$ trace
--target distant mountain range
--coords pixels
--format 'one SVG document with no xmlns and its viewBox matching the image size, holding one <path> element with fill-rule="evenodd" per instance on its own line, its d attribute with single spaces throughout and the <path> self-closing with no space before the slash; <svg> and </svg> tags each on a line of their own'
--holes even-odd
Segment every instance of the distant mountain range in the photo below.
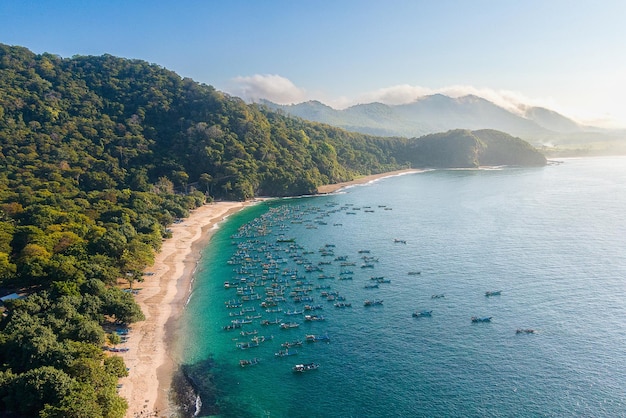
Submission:
<svg viewBox="0 0 626 418">
<path fill-rule="evenodd" d="M 528 141 L 537 146 L 548 144 L 551 146 L 582 147 L 592 144 L 614 142 L 624 134 L 583 125 L 552 110 L 540 107 L 530 107 L 518 113 L 510 111 L 483 98 L 473 95 L 454 98 L 439 94 L 421 97 L 412 103 L 400 105 L 388 105 L 380 103 L 359 104 L 342 110 L 337 110 L 318 101 L 312 101 L 291 105 L 280 105 L 267 101 L 261 102 L 269 107 L 304 119 L 328 124 L 348 130 L 373 135 L 388 136 L 414 137 L 456 129 L 467 129 L 472 130 L 493 129 L 505 132 Z"/>
</svg>

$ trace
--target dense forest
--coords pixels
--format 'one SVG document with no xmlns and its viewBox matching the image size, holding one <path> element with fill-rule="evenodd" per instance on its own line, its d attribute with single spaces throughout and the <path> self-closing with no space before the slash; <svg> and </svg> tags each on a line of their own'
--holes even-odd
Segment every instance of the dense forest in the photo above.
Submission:
<svg viewBox="0 0 626 418">
<path fill-rule="evenodd" d="M 319 185 L 349 180 L 357 176 L 414 166 L 474 166 L 484 163 L 495 164 L 508 154 L 507 164 L 545 164 L 545 158 L 522 141 L 497 132 L 451 131 L 438 137 L 414 139 L 376 137 L 353 133 L 281 114 L 263 106 L 252 105 L 153 64 L 106 55 L 64 58 L 0 44 L 0 263 L 0 296 L 16 294 L 21 297 L 4 301 L 0 329 L 0 414 L 33 417 L 122 417 L 128 405 L 115 391 L 118 378 L 128 373 L 122 359 L 105 352 L 101 347 L 120 343 L 114 328 L 144 319 L 131 293 L 120 289 L 120 280 L 130 285 L 143 279 L 143 270 L 152 263 L 172 221 L 188 216 L 190 210 L 216 198 L 243 200 L 256 196 L 283 196 L 315 193 Z M 511 159 L 510 144 L 517 146 Z"/>
</svg>

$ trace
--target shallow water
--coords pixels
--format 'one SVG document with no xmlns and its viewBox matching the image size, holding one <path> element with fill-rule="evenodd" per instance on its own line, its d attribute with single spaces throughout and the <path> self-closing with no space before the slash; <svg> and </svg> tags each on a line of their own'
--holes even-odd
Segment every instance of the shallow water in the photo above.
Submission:
<svg viewBox="0 0 626 418">
<path fill-rule="evenodd" d="M 180 335 L 184 361 L 211 382 L 204 390 L 216 395 L 221 416 L 310 417 L 314 416 L 369 417 L 392 416 L 624 416 L 626 397 L 626 217 L 626 157 L 570 159 L 543 168 L 487 170 L 442 170 L 389 178 L 329 196 L 272 201 L 242 211 L 222 225 L 203 254 Z M 244 301 L 242 306 L 256 311 L 244 315 L 263 315 L 240 329 L 225 332 L 222 328 L 234 319 L 224 301 L 240 299 L 235 288 L 224 289 L 223 281 L 252 280 L 257 275 L 255 292 L 265 299 L 267 287 L 284 288 L 286 301 L 277 305 L 284 310 L 302 309 L 306 303 L 323 306 L 322 311 L 306 312 L 325 316 L 326 321 L 308 322 L 303 317 L 265 312 L 259 300 Z M 282 342 L 305 338 L 307 334 L 328 334 L 331 343 L 304 343 L 297 356 L 275 358 Z M 274 339 L 244 351 L 235 346 L 252 338 L 239 332 L 255 330 Z M 320 295 L 323 290 L 339 292 L 353 307 L 339 309 Z M 301 280 L 315 301 L 296 303 L 289 295 Z M 300 322 L 299 328 L 284 330 L 275 325 L 261 326 L 261 318 Z M 304 362 L 320 363 L 319 370 L 293 374 L 292 365 Z M 260 364 L 242 369 L 239 359 L 260 358 Z M 240 249 L 253 261 L 242 264 L 248 271 L 236 273 L 245 255 L 233 256 Z M 276 271 L 263 272 L 261 265 L 270 258 L 276 262 Z M 491 323 L 471 323 L 471 316 L 492 316 Z M 364 307 L 364 299 L 383 299 L 383 305 Z M 432 317 L 413 318 L 413 311 L 432 310 Z M 372 267 L 362 268 L 364 255 L 377 258 Z M 373 276 L 391 281 L 369 289 Z M 323 272 L 306 273 L 306 264 L 323 268 Z M 534 328 L 534 334 L 515 334 L 518 328 Z M 356 265 L 341 267 L 339 257 L 345 257 Z M 485 291 L 503 290 L 500 296 L 485 297 Z M 249 225 L 249 233 L 238 232 L 241 225 Z M 324 255 L 319 249 L 332 250 L 334 255 Z M 282 236 L 295 242 L 276 242 Z M 315 289 L 319 285 L 330 285 L 332 289 Z M 335 279 L 318 279 L 321 273 Z"/>
</svg>

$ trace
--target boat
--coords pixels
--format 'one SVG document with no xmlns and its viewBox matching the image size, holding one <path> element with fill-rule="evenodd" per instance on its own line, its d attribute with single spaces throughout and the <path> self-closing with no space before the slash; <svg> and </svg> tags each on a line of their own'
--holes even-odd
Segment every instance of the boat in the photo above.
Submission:
<svg viewBox="0 0 626 418">
<path fill-rule="evenodd" d="M 279 325 L 281 329 L 285 329 L 296 328 L 300 326 L 300 324 L 298 323 L 292 322 L 288 322 L 286 323 L 282 323 Z"/>
<path fill-rule="evenodd" d="M 479 317 L 473 316 L 472 315 L 471 320 L 473 323 L 486 322 L 491 322 L 492 317 Z"/>
<path fill-rule="evenodd" d="M 367 284 L 363 287 L 366 289 L 368 289 L 379 288 L 379 284 Z"/>
<path fill-rule="evenodd" d="M 282 321 L 278 319 L 276 319 L 272 321 L 265 319 L 260 321 L 261 325 L 271 325 L 280 324 Z"/>
<path fill-rule="evenodd" d="M 296 346 L 301 346 L 303 345 L 303 341 L 301 340 L 294 340 L 296 341 L 286 342 L 281 344 L 281 347 L 288 348 Z"/>
<path fill-rule="evenodd" d="M 292 369 L 294 372 L 298 372 L 302 373 L 307 371 L 314 370 L 318 369 L 320 365 L 316 363 L 308 363 L 304 364 L 299 364 L 295 365 Z"/>
<path fill-rule="evenodd" d="M 251 339 L 251 340 L 253 343 L 257 343 L 259 344 L 264 342 L 267 341 L 273 340 L 273 335 L 269 335 L 271 336 L 256 336 Z"/>
<path fill-rule="evenodd" d="M 365 300 L 364 302 L 364 306 L 382 305 L 383 304 L 383 300 L 377 299 L 373 300 Z"/>
<path fill-rule="evenodd" d="M 297 350 L 293 351 L 289 351 L 288 349 L 284 350 L 280 350 L 273 354 L 277 357 L 283 357 L 297 355 L 298 353 L 298 351 Z"/>
<path fill-rule="evenodd" d="M 428 317 L 432 316 L 432 310 L 428 311 L 427 310 L 423 310 L 418 312 L 417 311 L 412 314 L 413 317 Z"/>
<path fill-rule="evenodd" d="M 521 333 L 531 334 L 535 333 L 535 330 L 533 329 L 528 328 L 522 329 L 523 328 L 519 328 L 516 330 L 516 334 L 523 334 Z"/>
<path fill-rule="evenodd" d="M 398 243 L 405 244 L 407 243 L 406 240 L 400 239 L 394 239 L 394 243 Z"/>
<path fill-rule="evenodd" d="M 445 295 L 443 294 L 433 294 L 431 297 L 431 299 L 434 299 L 445 298 Z"/>
<path fill-rule="evenodd" d="M 497 296 L 501 295 L 502 290 L 498 290 L 494 291 L 486 291 L 485 294 L 486 297 L 495 296 Z"/>
<path fill-rule="evenodd" d="M 337 308 L 344 308 L 353 306 L 349 302 L 348 303 L 342 302 L 338 302 L 333 305 Z"/>
<path fill-rule="evenodd" d="M 330 340 L 329 336 L 327 335 L 318 336 L 310 334 L 311 335 L 306 335 L 305 339 L 306 339 L 307 342 L 315 342 L 324 341 L 329 342 Z"/>
<path fill-rule="evenodd" d="M 290 315 L 289 316 L 295 315 L 299 315 L 303 314 L 304 311 L 302 310 L 297 310 L 291 311 L 289 310 L 283 313 L 286 315 Z"/>
<path fill-rule="evenodd" d="M 408 275 L 420 275 L 421 273 L 421 271 L 410 271 L 409 270 Z"/>
<path fill-rule="evenodd" d="M 237 342 L 236 347 L 243 350 L 256 347 L 259 347 L 260 344 L 257 342 L 241 342 L 243 343 L 238 343 Z"/>
<path fill-rule="evenodd" d="M 322 321 L 326 319 L 322 316 L 314 315 L 305 315 L 305 317 L 304 317 L 306 321 Z"/>
<path fill-rule="evenodd" d="M 254 358 L 249 360 L 247 359 L 243 359 L 239 361 L 239 363 L 241 367 L 245 367 L 255 365 L 259 363 L 259 359 L 258 358 Z"/>
</svg>

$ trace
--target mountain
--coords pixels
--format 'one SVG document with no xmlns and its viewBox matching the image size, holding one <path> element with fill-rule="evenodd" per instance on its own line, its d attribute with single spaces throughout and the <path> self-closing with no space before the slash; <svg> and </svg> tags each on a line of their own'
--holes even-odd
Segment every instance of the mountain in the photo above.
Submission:
<svg viewBox="0 0 626 418">
<path fill-rule="evenodd" d="M 582 125 L 552 110 L 540 107 L 520 108 L 519 112 L 512 112 L 483 98 L 473 95 L 454 98 L 439 94 L 422 97 L 408 104 L 396 105 L 387 105 L 380 103 L 359 104 L 342 110 L 334 109 L 315 100 L 293 105 L 280 105 L 266 101 L 261 102 L 269 107 L 304 119 L 328 124 L 352 131 L 381 136 L 391 136 L 414 137 L 456 129 L 467 129 L 471 130 L 490 129 L 502 131 L 523 139 L 537 146 L 559 147 L 565 149 L 592 152 L 625 152 L 626 148 L 624 132 L 610 131 Z"/>
<path fill-rule="evenodd" d="M 281 105 L 265 102 L 268 106 L 305 119 L 329 124 L 346 129 L 369 134 L 412 137 L 455 129 L 493 129 L 503 131 L 519 137 L 535 137 L 551 133 L 553 128 L 564 126 L 570 131 L 577 131 L 581 128 L 573 121 L 546 109 L 530 108 L 525 112 L 531 117 L 511 112 L 485 99 L 472 95 L 454 98 L 438 94 L 423 97 L 411 103 L 399 105 L 387 105 L 380 103 L 360 104 L 341 110 L 336 110 L 317 101 L 306 102 L 294 105 Z"/>
<path fill-rule="evenodd" d="M 586 129 L 594 129 L 592 128 L 587 128 L 568 118 L 554 111 L 541 107 L 530 107 L 524 111 L 524 117 L 549 130 L 554 132 L 567 133 L 579 133 Z"/>
</svg>

